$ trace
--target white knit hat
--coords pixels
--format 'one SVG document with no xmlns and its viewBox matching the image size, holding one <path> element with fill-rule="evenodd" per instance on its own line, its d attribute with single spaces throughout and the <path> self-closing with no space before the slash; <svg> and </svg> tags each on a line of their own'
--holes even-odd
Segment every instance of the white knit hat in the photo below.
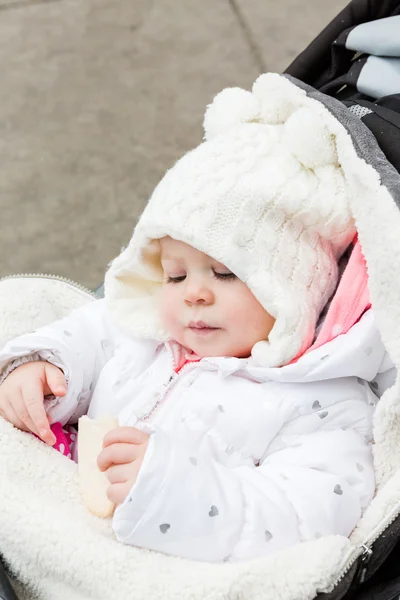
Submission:
<svg viewBox="0 0 400 600">
<path fill-rule="evenodd" d="M 135 336 L 162 340 L 168 337 L 161 324 L 159 307 L 162 279 L 159 238 L 168 236 L 187 243 L 222 263 L 244 281 L 261 304 L 277 320 L 267 340 L 256 343 L 252 350 L 254 361 L 261 366 L 278 366 L 286 364 L 312 343 L 318 316 L 334 290 L 337 280 L 337 261 L 354 237 L 355 231 L 345 177 L 338 161 L 335 133 L 335 119 L 326 108 L 284 77 L 266 73 L 258 78 L 251 93 L 238 88 L 227 89 L 221 92 L 207 109 L 204 122 L 206 141 L 178 161 L 157 186 L 136 227 L 129 245 L 112 264 L 106 276 L 106 299 L 116 320 Z"/>
</svg>

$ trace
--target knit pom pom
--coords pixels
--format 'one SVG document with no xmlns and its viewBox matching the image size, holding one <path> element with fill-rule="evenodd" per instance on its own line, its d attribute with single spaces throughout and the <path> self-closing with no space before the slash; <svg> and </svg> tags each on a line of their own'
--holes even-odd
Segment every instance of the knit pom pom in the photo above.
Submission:
<svg viewBox="0 0 400 600">
<path fill-rule="evenodd" d="M 330 131 L 322 116 L 310 107 L 302 107 L 291 116 L 286 123 L 284 129 L 284 142 L 286 146 L 306 168 L 313 169 L 329 165 L 338 166 L 338 160 L 335 137 Z"/>
<path fill-rule="evenodd" d="M 252 93 L 239 88 L 227 88 L 216 95 L 213 101 L 207 108 L 204 119 L 205 140 L 209 140 L 215 136 L 225 132 L 234 126 L 243 123 L 257 121 L 259 116 L 259 105 Z"/>
<path fill-rule="evenodd" d="M 262 122 L 269 124 L 280 124 L 285 122 L 293 112 L 301 106 L 306 98 L 306 92 L 299 88 L 283 76 L 275 73 L 267 73 L 258 77 L 253 86 L 252 90 L 254 95 L 258 100 L 260 104 L 260 115 Z"/>
</svg>

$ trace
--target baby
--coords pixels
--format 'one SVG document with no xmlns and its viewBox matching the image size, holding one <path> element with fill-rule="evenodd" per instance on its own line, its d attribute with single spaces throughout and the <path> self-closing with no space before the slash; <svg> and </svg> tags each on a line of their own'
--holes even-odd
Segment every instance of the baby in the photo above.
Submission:
<svg viewBox="0 0 400 600">
<path fill-rule="evenodd" d="M 374 474 L 371 448 L 372 414 L 375 397 L 368 384 L 377 374 L 385 353 L 370 308 L 343 335 L 339 329 L 326 343 L 318 342 L 316 328 L 338 283 L 338 261 L 356 234 L 346 195 L 346 183 L 336 158 L 335 139 L 325 128 L 319 109 L 308 116 L 316 144 L 303 149 L 296 139 L 296 120 L 302 97 L 290 109 L 290 118 L 282 117 L 282 100 L 274 95 L 275 86 L 295 86 L 279 76 L 261 75 L 250 92 L 226 90 L 215 98 L 205 117 L 206 141 L 179 161 L 157 186 L 126 248 L 107 271 L 105 299 L 89 303 L 66 318 L 8 343 L 1 353 L 0 413 L 18 428 L 35 433 L 51 446 L 55 442 L 50 423 L 73 424 L 85 413 L 94 418 L 110 413 L 118 417 L 121 426 L 107 434 L 97 463 L 109 479 L 108 497 L 117 505 L 112 526 L 120 542 L 201 561 L 236 561 L 261 556 L 298 542 L 332 534 L 349 535 L 374 494 Z"/>
</svg>

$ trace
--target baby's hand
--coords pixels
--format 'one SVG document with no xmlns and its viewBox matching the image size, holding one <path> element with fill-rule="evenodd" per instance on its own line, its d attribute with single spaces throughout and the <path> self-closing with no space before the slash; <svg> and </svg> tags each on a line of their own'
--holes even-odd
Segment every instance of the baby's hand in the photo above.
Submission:
<svg viewBox="0 0 400 600">
<path fill-rule="evenodd" d="M 106 475 L 110 483 L 107 493 L 109 500 L 115 504 L 120 504 L 124 502 L 132 487 L 136 480 L 148 446 L 149 435 L 133 427 L 126 426 L 124 427 L 119 427 L 107 433 L 104 438 L 103 447 L 104 448 L 98 457 L 98 465 L 101 471 L 107 471 Z"/>
<path fill-rule="evenodd" d="M 24 431 L 30 431 L 35 434 L 48 444 L 53 446 L 56 438 L 51 430 L 44 406 L 44 396 L 50 394 L 57 396 L 66 396 L 67 386 L 64 375 L 60 369 L 50 363 L 41 361 L 32 361 L 17 367 L 4 381 L 0 387 L 0 415 L 16 427 Z"/>
</svg>

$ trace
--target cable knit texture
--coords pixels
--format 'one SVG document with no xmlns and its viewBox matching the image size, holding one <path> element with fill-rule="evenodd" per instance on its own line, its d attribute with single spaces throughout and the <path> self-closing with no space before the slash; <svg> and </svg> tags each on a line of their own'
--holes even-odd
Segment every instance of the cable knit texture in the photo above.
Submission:
<svg viewBox="0 0 400 600">
<path fill-rule="evenodd" d="M 162 280 L 158 239 L 168 235 L 191 245 L 223 263 L 245 282 L 265 309 L 277 319 L 268 340 L 259 342 L 253 347 L 252 354 L 258 365 L 267 367 L 284 365 L 308 347 L 312 341 L 318 316 L 337 284 L 337 261 L 354 236 L 355 228 L 350 212 L 349 189 L 338 159 L 335 135 L 330 126 L 329 111 L 281 75 L 264 74 L 255 82 L 252 93 L 237 88 L 227 89 L 218 94 L 206 112 L 204 122 L 206 141 L 183 157 L 165 176 L 155 190 L 135 230 L 130 244 L 112 264 L 106 277 L 106 298 L 117 321 L 136 336 L 164 340 L 167 336 L 159 318 L 159 296 Z"/>
</svg>

